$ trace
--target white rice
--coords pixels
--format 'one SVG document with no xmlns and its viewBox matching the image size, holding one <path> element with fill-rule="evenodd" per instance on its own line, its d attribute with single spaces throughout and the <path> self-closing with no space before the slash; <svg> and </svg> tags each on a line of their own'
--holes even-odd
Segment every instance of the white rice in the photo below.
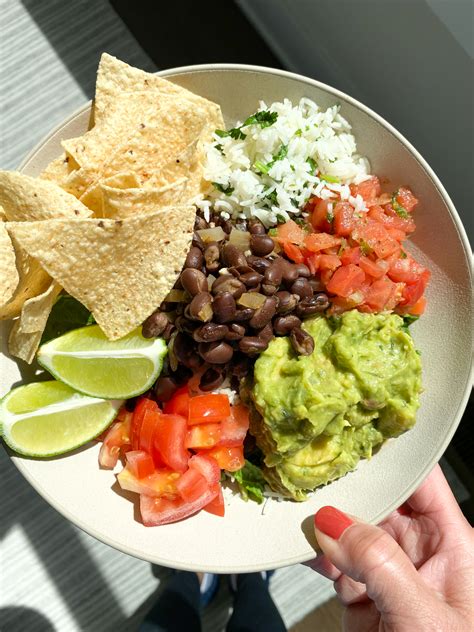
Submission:
<svg viewBox="0 0 474 632">
<path fill-rule="evenodd" d="M 370 170 L 368 160 L 357 153 L 356 143 L 349 124 L 339 113 L 339 106 L 335 105 L 323 111 L 310 99 L 302 98 L 296 107 L 288 99 L 268 105 L 261 101 L 258 112 L 269 111 L 278 114 L 275 123 L 263 128 L 257 122 L 244 127 L 240 131 L 246 135 L 244 139 L 214 134 L 214 141 L 206 145 L 205 179 L 221 186 L 224 192 L 214 188 L 208 197 L 197 204 L 208 219 L 211 207 L 225 218 L 241 219 L 256 217 L 262 221 L 267 227 L 300 215 L 308 199 L 315 195 L 321 198 L 330 200 L 338 197 L 349 202 L 359 212 L 367 210 L 361 196 L 351 196 L 348 184 L 361 182 L 369 177 Z M 261 173 L 256 163 L 263 164 L 268 173 Z M 274 159 L 279 153 L 284 155 L 279 159 Z M 320 176 L 328 176 L 331 181 L 327 181 Z"/>
</svg>

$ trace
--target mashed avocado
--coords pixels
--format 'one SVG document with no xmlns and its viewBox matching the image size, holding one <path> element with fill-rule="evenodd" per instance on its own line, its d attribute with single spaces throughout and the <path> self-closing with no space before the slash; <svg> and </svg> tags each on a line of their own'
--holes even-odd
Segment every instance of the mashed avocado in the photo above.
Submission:
<svg viewBox="0 0 474 632">
<path fill-rule="evenodd" d="M 413 426 L 421 389 L 421 363 L 411 337 L 404 328 L 403 318 L 393 314 L 366 314 L 353 310 L 331 319 L 321 316 L 305 321 L 304 328 L 314 337 L 315 349 L 311 356 L 296 356 L 287 338 L 275 338 L 256 361 L 251 399 L 258 414 L 250 427 L 265 455 L 265 475 L 272 487 L 298 500 L 306 498 L 305 492 L 340 477 L 355 468 L 360 458 L 370 458 L 374 449 L 389 437 L 396 437 Z"/>
</svg>

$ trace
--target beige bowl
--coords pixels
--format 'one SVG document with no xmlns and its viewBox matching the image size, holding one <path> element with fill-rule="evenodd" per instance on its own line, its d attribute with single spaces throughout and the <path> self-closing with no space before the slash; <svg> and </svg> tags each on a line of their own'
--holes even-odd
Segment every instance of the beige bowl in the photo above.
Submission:
<svg viewBox="0 0 474 632">
<path fill-rule="evenodd" d="M 417 229 L 408 247 L 433 274 L 427 293 L 428 307 L 422 319 L 413 326 L 413 334 L 422 355 L 424 391 L 416 427 L 397 440 L 389 441 L 371 461 L 363 461 L 356 471 L 320 490 L 306 503 L 268 501 L 263 507 L 226 492 L 226 517 L 222 519 L 204 512 L 180 523 L 146 529 L 139 521 L 129 496 L 119 492 L 113 473 L 98 468 L 98 445 L 94 444 L 63 458 L 42 461 L 11 456 L 16 466 L 42 496 L 68 519 L 95 537 L 124 552 L 162 565 L 191 570 L 207 570 L 221 573 L 258 571 L 301 562 L 313 558 L 312 516 L 320 506 L 331 504 L 371 522 L 378 522 L 405 500 L 420 483 L 439 459 L 457 427 L 466 403 L 470 386 L 472 318 L 469 245 L 460 220 L 445 190 L 429 166 L 412 146 L 382 118 L 349 96 L 315 81 L 288 72 L 241 65 L 206 65 L 169 70 L 161 74 L 191 90 L 220 103 L 228 125 L 256 110 L 260 98 L 269 103 L 286 97 L 295 102 L 302 96 L 308 96 L 324 108 L 340 101 L 343 114 L 352 124 L 360 152 L 368 156 L 374 173 L 388 177 L 394 185 L 408 184 L 422 201 L 416 215 Z M 38 175 L 48 162 L 60 154 L 60 140 L 82 134 L 87 128 L 90 111 L 89 103 L 55 130 L 26 159 L 21 168 L 25 174 Z M 15 362 L 4 354 L 1 358 L 1 395 L 22 378 Z"/>
</svg>

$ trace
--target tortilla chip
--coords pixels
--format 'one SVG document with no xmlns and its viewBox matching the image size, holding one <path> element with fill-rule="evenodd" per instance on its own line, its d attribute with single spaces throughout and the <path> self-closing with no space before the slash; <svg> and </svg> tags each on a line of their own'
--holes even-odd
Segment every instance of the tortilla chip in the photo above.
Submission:
<svg viewBox="0 0 474 632">
<path fill-rule="evenodd" d="M 179 99 L 186 99 L 207 111 L 208 128 L 212 131 L 225 128 L 220 108 L 217 104 L 191 92 L 180 86 L 155 74 L 146 72 L 131 66 L 106 53 L 102 53 L 97 75 L 94 111 L 96 124 L 105 118 L 108 110 L 120 94 L 128 92 L 147 91 L 152 91 L 156 93 L 156 100 L 158 104 L 163 96 L 170 96 Z"/>
<path fill-rule="evenodd" d="M 45 292 L 33 298 L 26 300 L 22 308 L 20 318 L 16 320 L 11 330 L 8 343 L 10 354 L 20 358 L 29 364 L 33 361 L 50 313 L 56 299 L 62 288 L 56 283 L 52 282 Z"/>
<path fill-rule="evenodd" d="M 16 264 L 16 258 L 14 248 L 10 237 L 5 226 L 5 222 L 0 221 L 0 306 L 2 306 L 10 301 L 19 283 L 19 276 Z"/>
<path fill-rule="evenodd" d="M 61 217 L 87 217 L 92 214 L 86 207 L 73 196 L 66 192 L 55 183 L 27 176 L 18 172 L 0 171 L 0 203 L 3 207 L 7 220 L 12 221 L 25 221 L 44 220 Z"/>
<path fill-rule="evenodd" d="M 192 240 L 195 211 L 194 206 L 176 206 L 145 215 L 132 216 L 123 220 L 97 219 L 81 219 L 73 222 L 62 219 L 25 223 L 10 223 L 8 230 L 27 252 L 38 260 L 47 272 L 71 295 L 89 309 L 108 338 L 114 340 L 122 337 L 138 326 L 158 307 L 174 284 L 180 273 Z"/>
<path fill-rule="evenodd" d="M 73 158 L 65 153 L 64 152 L 61 156 L 53 160 L 42 172 L 39 177 L 42 179 L 53 182 L 59 186 L 63 187 L 71 172 L 78 168 L 79 166 Z"/>
<path fill-rule="evenodd" d="M 67 193 L 54 183 L 34 178 L 15 172 L 0 172 L 0 203 L 3 207 L 6 219 L 10 221 L 24 222 L 28 225 L 29 220 L 47 220 L 54 217 L 83 218 L 91 215 L 91 211 L 73 196 Z M 13 244 L 16 254 L 16 265 L 19 275 L 19 281 L 12 297 L 0 309 L 0 319 L 6 319 L 18 316 L 24 302 L 28 299 L 44 292 L 51 282 L 49 275 L 44 271 L 38 262 L 33 259 L 13 240 Z"/>
<path fill-rule="evenodd" d="M 165 207 L 181 203 L 186 190 L 187 178 L 181 178 L 181 179 L 159 189 L 153 188 L 136 188 L 122 189 L 108 186 L 102 183 L 99 185 L 102 193 L 102 211 L 103 217 L 114 218 L 124 218 L 135 214 L 148 213 L 156 211 Z"/>
</svg>

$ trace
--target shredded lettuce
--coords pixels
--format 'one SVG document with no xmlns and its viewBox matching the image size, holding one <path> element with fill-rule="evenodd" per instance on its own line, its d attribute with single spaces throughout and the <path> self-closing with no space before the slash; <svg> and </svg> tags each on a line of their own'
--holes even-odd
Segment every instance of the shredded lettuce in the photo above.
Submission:
<svg viewBox="0 0 474 632">
<path fill-rule="evenodd" d="M 260 504 L 264 501 L 264 496 L 263 494 L 266 483 L 260 468 L 246 460 L 243 468 L 231 474 L 233 475 L 239 486 L 239 490 L 242 498 L 246 501 L 250 499 Z"/>
</svg>

